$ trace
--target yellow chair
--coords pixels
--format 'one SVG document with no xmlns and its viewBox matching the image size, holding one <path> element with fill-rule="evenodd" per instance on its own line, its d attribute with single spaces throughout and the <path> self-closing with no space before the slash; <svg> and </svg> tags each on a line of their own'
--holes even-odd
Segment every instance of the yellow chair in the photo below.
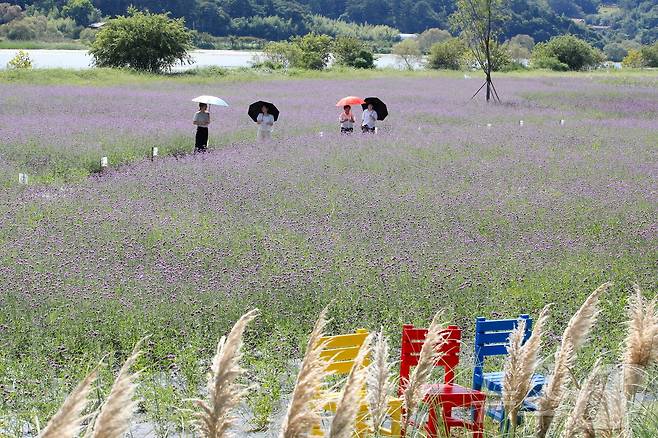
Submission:
<svg viewBox="0 0 658 438">
<path fill-rule="evenodd" d="M 358 354 L 369 334 L 366 329 L 358 329 L 356 333 L 325 337 L 319 341 L 325 344 L 321 356 L 330 363 L 326 369 L 334 376 L 347 376 L 352 369 Z M 380 428 L 381 435 L 396 437 L 401 436 L 402 399 L 395 398 L 389 401 L 389 414 L 390 428 Z M 361 407 L 355 423 L 355 437 L 359 438 L 368 436 L 372 431 L 368 423 L 369 410 L 365 398 L 365 389 L 364 387 Z M 328 392 L 323 395 L 327 400 L 323 408 L 328 412 L 336 412 L 337 407 L 341 394 L 340 392 Z M 312 436 L 325 436 L 320 424 L 313 426 Z M 370 361 L 369 356 L 365 361 L 364 365 L 369 365 Z"/>
</svg>

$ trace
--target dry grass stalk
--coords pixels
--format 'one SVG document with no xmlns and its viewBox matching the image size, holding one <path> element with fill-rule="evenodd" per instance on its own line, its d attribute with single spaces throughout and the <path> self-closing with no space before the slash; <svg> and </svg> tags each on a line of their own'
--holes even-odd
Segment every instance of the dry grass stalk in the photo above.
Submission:
<svg viewBox="0 0 658 438">
<path fill-rule="evenodd" d="M 280 438 L 301 438 L 307 436 L 314 425 L 320 424 L 321 420 L 320 411 L 324 401 L 317 395 L 322 393 L 322 382 L 328 374 L 327 369 L 327 361 L 320 356 L 325 345 L 320 341 L 327 323 L 326 316 L 327 311 L 325 308 L 321 313 L 315 325 L 308 342 L 305 356 L 302 362 L 290 403 L 280 433 Z"/>
<path fill-rule="evenodd" d="M 208 381 L 208 401 L 197 400 L 197 405 L 202 409 L 197 415 L 200 431 L 205 438 L 219 438 L 228 436 L 234 420 L 232 413 L 239 402 L 245 391 L 243 385 L 238 384 L 237 379 L 245 372 L 239 365 L 239 361 L 242 356 L 241 351 L 243 335 L 247 326 L 257 315 L 259 311 L 255 310 L 246 313 L 236 322 L 228 336 L 218 343 L 216 355 L 214 356 Z"/>
<path fill-rule="evenodd" d="M 388 362 L 389 358 L 389 345 L 382 328 L 376 336 L 372 354 L 372 362 L 367 369 L 366 386 L 366 399 L 368 406 L 371 427 L 375 436 L 378 436 L 381 426 L 385 419 L 388 411 L 388 404 L 392 393 L 394 389 L 394 383 L 392 379 L 392 368 L 393 364 Z"/>
<path fill-rule="evenodd" d="M 598 360 L 587 378 L 580 388 L 573 408 L 566 420 L 565 426 L 562 434 L 563 438 L 574 438 L 583 435 L 587 437 L 594 437 L 595 433 L 593 423 L 595 412 L 600 404 L 606 380 L 601 371 L 600 359 Z"/>
<path fill-rule="evenodd" d="M 78 435 L 82 423 L 86 418 L 82 414 L 88 402 L 87 398 L 93 383 L 97 377 L 97 370 L 94 370 L 81 382 L 77 386 L 64 402 L 58 411 L 50 420 L 39 436 L 42 438 L 71 438 Z"/>
<path fill-rule="evenodd" d="M 541 340 L 548 317 L 548 310 L 550 306 L 546 306 L 542 310 L 531 335 L 527 342 L 523 343 L 526 325 L 525 320 L 520 321 L 516 329 L 512 331 L 509 338 L 508 355 L 504 368 L 504 374 L 502 386 L 502 397 L 505 410 L 514 430 L 517 425 L 519 411 L 525 399 L 532 388 L 532 382 L 534 373 L 538 364 L 538 354 L 542 344 Z"/>
<path fill-rule="evenodd" d="M 351 438 L 355 430 L 354 425 L 358 414 L 363 403 L 364 392 L 363 391 L 366 381 L 367 369 L 364 365 L 366 359 L 370 351 L 370 344 L 373 339 L 369 336 L 364 343 L 355 359 L 354 364 L 349 374 L 341 395 L 331 427 L 329 435 L 330 438 Z"/>
<path fill-rule="evenodd" d="M 587 340 L 600 311 L 598 307 L 600 297 L 611 285 L 610 281 L 600 286 L 589 296 L 570 320 L 562 336 L 561 344 L 555 354 L 555 364 L 550 378 L 538 403 L 538 418 L 536 432 L 538 438 L 545 438 L 555 414 L 564 396 L 565 391 L 570 379 L 570 370 L 574 365 L 577 352 Z"/>
<path fill-rule="evenodd" d="M 644 379 L 644 375 L 650 364 L 658 360 L 658 320 L 657 297 L 649 301 L 643 297 L 640 287 L 634 284 L 635 295 L 629 299 L 629 318 L 627 335 L 622 356 L 624 393 L 631 400 L 639 389 Z"/>
<path fill-rule="evenodd" d="M 406 430 L 416 409 L 424 399 L 423 387 L 427 382 L 435 366 L 436 361 L 441 353 L 439 351 L 442 345 L 445 341 L 442 331 L 442 326 L 443 312 L 439 311 L 435 315 L 430 325 L 424 342 L 419 355 L 418 363 L 412 372 L 403 394 L 404 406 L 406 412 L 406 416 L 404 422 L 404 429 Z"/>
<path fill-rule="evenodd" d="M 130 369 L 135 363 L 140 354 L 140 348 L 145 339 L 141 339 L 135 346 L 131 354 L 127 359 L 120 370 L 107 399 L 103 405 L 95 422 L 92 434 L 93 438 L 122 438 L 128 430 L 130 425 L 130 420 L 137 404 L 134 398 L 136 386 L 134 382 L 139 373 L 131 373 Z"/>
<path fill-rule="evenodd" d="M 631 436 L 628 412 L 628 401 L 624 392 L 622 376 L 616 375 L 608 384 L 608 389 L 602 392 L 601 403 L 601 407 L 598 411 L 596 433 L 596 437 L 611 438 L 630 438 Z"/>
</svg>

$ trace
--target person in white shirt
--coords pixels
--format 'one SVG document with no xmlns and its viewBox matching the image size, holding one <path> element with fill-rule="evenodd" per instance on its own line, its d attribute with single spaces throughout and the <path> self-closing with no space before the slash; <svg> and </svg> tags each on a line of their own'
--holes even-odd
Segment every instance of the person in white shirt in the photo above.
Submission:
<svg viewBox="0 0 658 438">
<path fill-rule="evenodd" d="M 354 115 L 351 110 L 351 106 L 346 104 L 343 108 L 343 112 L 340 113 L 339 118 L 340 125 L 342 134 L 348 134 L 353 132 L 353 128 L 355 121 Z"/>
<path fill-rule="evenodd" d="M 271 139 L 271 132 L 273 127 L 274 121 L 274 116 L 270 114 L 268 108 L 265 104 L 261 109 L 261 113 L 257 117 L 258 130 L 257 135 L 257 139 L 263 141 Z"/>
<path fill-rule="evenodd" d="M 375 131 L 376 123 L 378 116 L 372 104 L 368 104 L 367 110 L 364 110 L 362 117 L 362 133 L 374 133 Z"/>
<path fill-rule="evenodd" d="M 208 127 L 210 123 L 210 115 L 207 111 L 208 105 L 204 103 L 199 103 L 199 111 L 195 115 L 193 120 L 193 124 L 197 127 L 195 142 L 195 152 L 204 152 L 207 150 L 208 136 Z"/>
</svg>

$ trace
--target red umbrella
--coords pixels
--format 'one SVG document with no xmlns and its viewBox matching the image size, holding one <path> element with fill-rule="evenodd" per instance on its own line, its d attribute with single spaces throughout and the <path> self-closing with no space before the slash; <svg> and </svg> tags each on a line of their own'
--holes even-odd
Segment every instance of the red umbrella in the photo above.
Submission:
<svg viewBox="0 0 658 438">
<path fill-rule="evenodd" d="M 346 105 L 361 105 L 365 103 L 365 101 L 363 98 L 355 96 L 349 96 L 343 98 L 337 102 L 336 106 L 338 107 L 342 107 Z"/>
</svg>

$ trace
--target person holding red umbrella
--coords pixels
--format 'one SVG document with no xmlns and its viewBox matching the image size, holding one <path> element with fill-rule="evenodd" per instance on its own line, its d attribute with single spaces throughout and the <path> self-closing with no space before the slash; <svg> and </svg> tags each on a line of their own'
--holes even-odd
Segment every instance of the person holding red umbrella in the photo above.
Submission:
<svg viewBox="0 0 658 438">
<path fill-rule="evenodd" d="M 354 115 L 351 110 L 351 106 L 346 104 L 343 108 L 343 112 L 340 113 L 339 118 L 341 134 L 348 134 L 353 133 L 354 129 L 353 128 L 355 121 Z"/>
<path fill-rule="evenodd" d="M 351 105 L 361 105 L 365 103 L 365 101 L 363 98 L 355 96 L 348 96 L 339 100 L 336 104 L 337 107 L 343 107 L 343 111 L 339 115 L 339 120 L 341 128 L 341 133 L 346 134 L 352 133 L 355 120 L 354 116 L 351 109 Z"/>
</svg>

